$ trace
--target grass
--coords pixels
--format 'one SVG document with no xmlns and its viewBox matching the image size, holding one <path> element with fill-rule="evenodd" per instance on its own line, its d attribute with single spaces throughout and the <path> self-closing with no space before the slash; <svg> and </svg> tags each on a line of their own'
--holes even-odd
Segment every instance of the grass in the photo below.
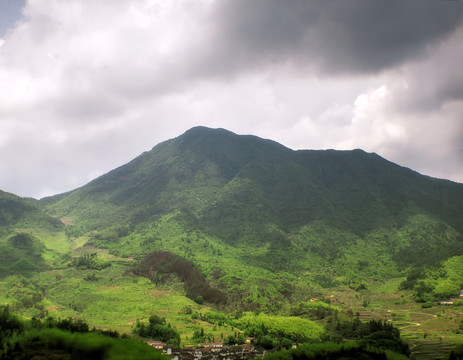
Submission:
<svg viewBox="0 0 463 360">
<path fill-rule="evenodd" d="M 45 261 L 55 261 L 60 259 L 61 257 L 69 252 L 71 248 L 71 245 L 66 236 L 64 231 L 57 232 L 53 232 L 48 230 L 40 229 L 31 229 L 30 232 L 38 237 L 44 244 L 46 248 L 42 256 Z"/>
<path fill-rule="evenodd" d="M 395 277 L 397 278 L 392 278 L 382 282 L 373 283 L 369 288 L 369 292 L 373 294 L 381 293 L 388 294 L 393 294 L 397 293 L 397 291 L 401 282 L 406 279 L 404 278 L 406 277 Z"/>
<path fill-rule="evenodd" d="M 233 333 L 230 327 L 218 326 L 199 320 L 192 319 L 191 315 L 185 312 L 186 307 L 191 307 L 194 312 L 207 312 L 210 308 L 206 306 L 200 306 L 188 298 L 181 292 L 173 290 L 169 287 L 157 286 L 147 279 L 122 275 L 128 268 L 124 265 L 115 265 L 111 267 L 100 271 L 71 269 L 58 270 L 40 273 L 32 279 L 31 283 L 35 289 L 46 287 L 47 291 L 45 298 L 35 304 L 33 308 L 25 309 L 20 307 L 19 299 L 15 297 L 13 292 L 6 296 L 3 290 L 0 299 L 0 305 L 10 304 L 14 309 L 22 310 L 22 314 L 29 317 L 45 312 L 46 316 L 61 317 L 74 317 L 84 319 L 92 326 L 99 328 L 116 330 L 122 333 L 130 334 L 137 320 L 146 321 L 153 314 L 166 318 L 167 322 L 179 330 L 182 335 L 182 341 L 187 343 L 195 330 L 202 327 L 206 333 L 212 334 L 217 341 Z M 95 274 L 97 281 L 84 280 L 85 276 Z M 16 280 L 11 278 L 11 282 Z"/>
</svg>

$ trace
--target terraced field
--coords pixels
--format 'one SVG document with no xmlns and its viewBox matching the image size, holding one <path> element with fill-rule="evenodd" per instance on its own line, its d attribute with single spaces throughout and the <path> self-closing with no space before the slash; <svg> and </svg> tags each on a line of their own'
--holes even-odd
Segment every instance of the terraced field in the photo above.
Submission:
<svg viewBox="0 0 463 360">
<path fill-rule="evenodd" d="M 445 343 L 437 341 L 431 340 L 420 339 L 420 340 L 417 339 L 410 341 L 411 345 L 411 353 L 410 360 L 434 360 L 447 359 L 454 346 L 453 344 Z"/>
</svg>

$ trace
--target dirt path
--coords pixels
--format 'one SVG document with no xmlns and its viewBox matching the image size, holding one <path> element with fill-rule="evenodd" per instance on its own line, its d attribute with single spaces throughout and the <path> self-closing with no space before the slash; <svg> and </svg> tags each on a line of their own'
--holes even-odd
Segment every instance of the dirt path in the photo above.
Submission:
<svg viewBox="0 0 463 360">
<path fill-rule="evenodd" d="M 409 327 L 420 326 L 421 326 L 421 323 L 418 323 L 406 321 L 399 321 L 402 323 L 407 323 L 411 325 L 400 326 L 396 326 L 400 329 L 398 330 L 402 330 Z"/>
</svg>

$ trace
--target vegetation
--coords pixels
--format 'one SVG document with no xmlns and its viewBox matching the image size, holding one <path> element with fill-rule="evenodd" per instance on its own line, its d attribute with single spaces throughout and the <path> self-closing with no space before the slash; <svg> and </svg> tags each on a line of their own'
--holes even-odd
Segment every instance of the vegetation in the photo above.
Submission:
<svg viewBox="0 0 463 360">
<path fill-rule="evenodd" d="M 463 359 L 463 344 L 461 344 L 455 348 L 451 353 L 449 356 L 449 360 L 459 360 Z"/>
<path fill-rule="evenodd" d="M 299 343 L 319 341 L 324 333 L 324 329 L 319 325 L 312 321 L 295 317 L 272 316 L 261 313 L 257 316 L 251 313 L 247 313 L 233 323 L 235 326 L 245 330 L 246 334 L 255 338 L 256 344 L 261 345 L 265 348 L 272 348 L 277 346 L 287 339 L 294 343 Z"/>
<path fill-rule="evenodd" d="M 54 358 L 65 359 L 115 359 L 159 359 L 164 358 L 160 353 L 155 351 L 144 343 L 126 337 L 120 338 L 117 332 L 103 332 L 95 330 L 90 330 L 85 322 L 68 319 L 60 320 L 48 319 L 44 322 L 34 318 L 30 323 L 25 323 L 9 312 L 9 308 L 0 308 L 0 358 L 6 360 L 13 359 L 17 360 L 36 359 L 50 359 Z"/>
<path fill-rule="evenodd" d="M 138 321 L 134 329 L 134 333 L 142 337 L 149 338 L 165 342 L 168 346 L 172 346 L 179 347 L 180 343 L 180 335 L 177 330 L 171 327 L 171 325 L 166 323 L 166 319 L 160 317 L 156 315 L 152 315 L 149 319 L 149 323 L 146 325 Z"/>
<path fill-rule="evenodd" d="M 344 339 L 353 339 L 357 340 L 357 343 L 365 347 L 371 347 L 386 350 L 390 350 L 396 353 L 404 355 L 408 357 L 410 354 L 409 346 L 401 339 L 399 329 L 392 324 L 385 321 L 383 323 L 379 320 L 372 320 L 368 322 L 362 322 L 357 319 L 353 321 L 337 321 L 331 324 L 330 329 L 333 337 L 339 340 Z"/>
<path fill-rule="evenodd" d="M 324 288 L 346 286 L 356 290 L 366 286 L 369 280 L 382 281 L 399 276 L 407 269 L 435 266 L 463 250 L 461 217 L 463 213 L 462 185 L 425 177 L 391 163 L 376 155 L 357 150 L 348 152 L 334 151 L 292 151 L 276 143 L 250 136 L 238 136 L 224 130 L 194 128 L 178 138 L 162 143 L 125 165 L 72 192 L 40 201 L 48 212 L 55 216 L 75 219 L 73 227 L 68 226 L 67 232 L 70 237 L 89 236 L 95 246 L 109 249 L 114 255 L 142 257 L 154 251 L 167 250 L 191 262 L 212 286 L 206 292 L 219 288 L 231 302 L 231 307 L 274 312 L 284 307 L 285 302 L 308 300 L 291 298 L 292 294 L 311 291 L 304 284 Z M 216 292 L 210 300 L 188 288 L 188 296 L 202 296 L 206 302 L 223 303 L 224 297 Z M 240 270 L 245 268 L 245 274 L 238 280 L 233 279 Z M 259 286 L 262 278 L 269 280 L 264 288 Z"/>
<path fill-rule="evenodd" d="M 367 324 L 371 317 L 392 320 L 414 337 L 441 337 L 457 343 L 461 332 L 455 311 L 441 312 L 437 301 L 458 296 L 463 284 L 463 185 L 422 176 L 364 151 L 293 151 L 274 142 L 250 136 L 238 136 L 224 130 L 194 128 L 177 138 L 164 142 L 130 162 L 71 192 L 37 201 L 0 192 L 0 302 L 21 315 L 46 319 L 49 315 L 86 318 L 92 326 L 126 332 L 135 331 L 141 336 L 181 340 L 183 345 L 213 338 L 239 344 L 245 335 L 254 336 L 263 347 L 287 347 L 290 342 L 354 339 L 359 350 L 368 345 L 357 324 L 355 330 L 347 313 L 358 311 Z M 395 334 L 382 323 L 382 331 L 397 345 Z M 142 322 L 154 315 L 165 319 L 165 323 Z M 426 319 L 412 320 L 419 312 Z"/>
<path fill-rule="evenodd" d="M 395 354 L 388 353 L 382 350 L 363 346 L 353 342 L 346 344 L 327 343 L 319 344 L 307 344 L 296 349 L 292 350 L 285 350 L 265 355 L 264 360 L 294 360 L 298 359 L 317 360 L 349 359 L 355 360 L 359 359 L 366 360 L 406 359 L 408 357 L 402 357 Z"/>
<path fill-rule="evenodd" d="M 145 256 L 139 264 L 135 266 L 133 272 L 137 275 L 146 277 L 152 280 L 155 284 L 165 283 L 169 274 L 175 274 L 184 284 L 185 290 L 188 297 L 201 304 L 205 301 L 217 304 L 222 304 L 226 301 L 223 293 L 216 289 L 214 289 L 209 285 L 204 277 L 196 268 L 192 263 L 179 256 L 167 251 L 156 251 Z"/>
<path fill-rule="evenodd" d="M 414 297 L 417 302 L 426 303 L 430 303 L 454 297 L 458 297 L 463 286 L 463 256 L 453 256 L 437 265 L 431 267 L 412 269 L 407 276 L 406 280 L 401 283 L 401 288 L 406 289 L 412 289 L 414 292 Z"/>
<path fill-rule="evenodd" d="M 73 259 L 72 264 L 74 266 L 81 270 L 90 269 L 97 270 L 101 270 L 107 267 L 111 266 L 111 263 L 104 260 L 98 257 L 97 253 L 93 253 L 89 254 L 85 254 L 76 258 Z"/>
</svg>

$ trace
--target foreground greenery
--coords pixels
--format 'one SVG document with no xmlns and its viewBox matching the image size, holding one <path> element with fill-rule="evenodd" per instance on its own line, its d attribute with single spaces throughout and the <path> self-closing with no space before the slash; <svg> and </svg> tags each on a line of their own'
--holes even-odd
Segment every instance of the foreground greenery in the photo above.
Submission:
<svg viewBox="0 0 463 360">
<path fill-rule="evenodd" d="M 62 359 L 84 358 L 99 359 L 162 359 L 161 355 L 146 344 L 111 330 L 91 329 L 85 321 L 69 318 L 57 320 L 51 317 L 41 320 L 35 317 L 26 323 L 10 312 L 9 307 L 1 307 L 0 312 L 0 359 L 48 359 L 56 357 Z M 336 332 L 330 332 L 332 338 L 338 332 L 356 341 L 341 345 L 330 342 L 319 343 L 322 337 L 328 335 L 321 327 L 304 319 L 247 314 L 234 321 L 235 324 L 241 324 L 246 336 L 254 336 L 254 345 L 268 349 L 290 349 L 294 342 L 312 343 L 298 348 L 295 356 L 301 358 L 302 354 L 309 359 L 336 358 L 340 357 L 375 356 L 386 359 L 385 351 L 396 359 L 399 354 L 409 355 L 408 346 L 401 341 L 399 330 L 390 324 L 373 321 L 368 322 L 336 320 Z M 152 315 L 147 325 L 138 321 L 133 331 L 139 336 L 164 341 L 170 346 L 180 346 L 180 335 L 171 325 L 166 323 L 166 319 Z M 288 353 L 275 353 L 267 358 L 287 358 Z M 203 331 L 195 335 L 197 342 L 202 341 Z M 216 315 L 210 314 L 208 316 L 217 319 Z M 228 344 L 234 345 L 233 341 Z"/>
<path fill-rule="evenodd" d="M 295 360 L 299 359 L 314 360 L 332 360 L 336 359 L 363 360 L 404 360 L 409 357 L 391 352 L 365 346 L 352 342 L 348 344 L 343 344 L 329 343 L 304 345 L 293 350 L 285 350 L 278 352 L 266 354 L 263 360 Z"/>
<path fill-rule="evenodd" d="M 31 321 L 26 323 L 11 314 L 8 308 L 0 308 L 0 359 L 5 360 L 13 359 L 17 360 L 26 359 L 85 359 L 105 360 L 130 359 L 164 359 L 163 355 L 154 350 L 145 343 L 126 337 L 120 338 L 118 332 L 109 332 L 94 330 L 90 330 L 87 324 L 83 322 L 76 322 L 70 319 L 57 321 L 50 318 L 43 322 L 35 318 Z"/>
</svg>

